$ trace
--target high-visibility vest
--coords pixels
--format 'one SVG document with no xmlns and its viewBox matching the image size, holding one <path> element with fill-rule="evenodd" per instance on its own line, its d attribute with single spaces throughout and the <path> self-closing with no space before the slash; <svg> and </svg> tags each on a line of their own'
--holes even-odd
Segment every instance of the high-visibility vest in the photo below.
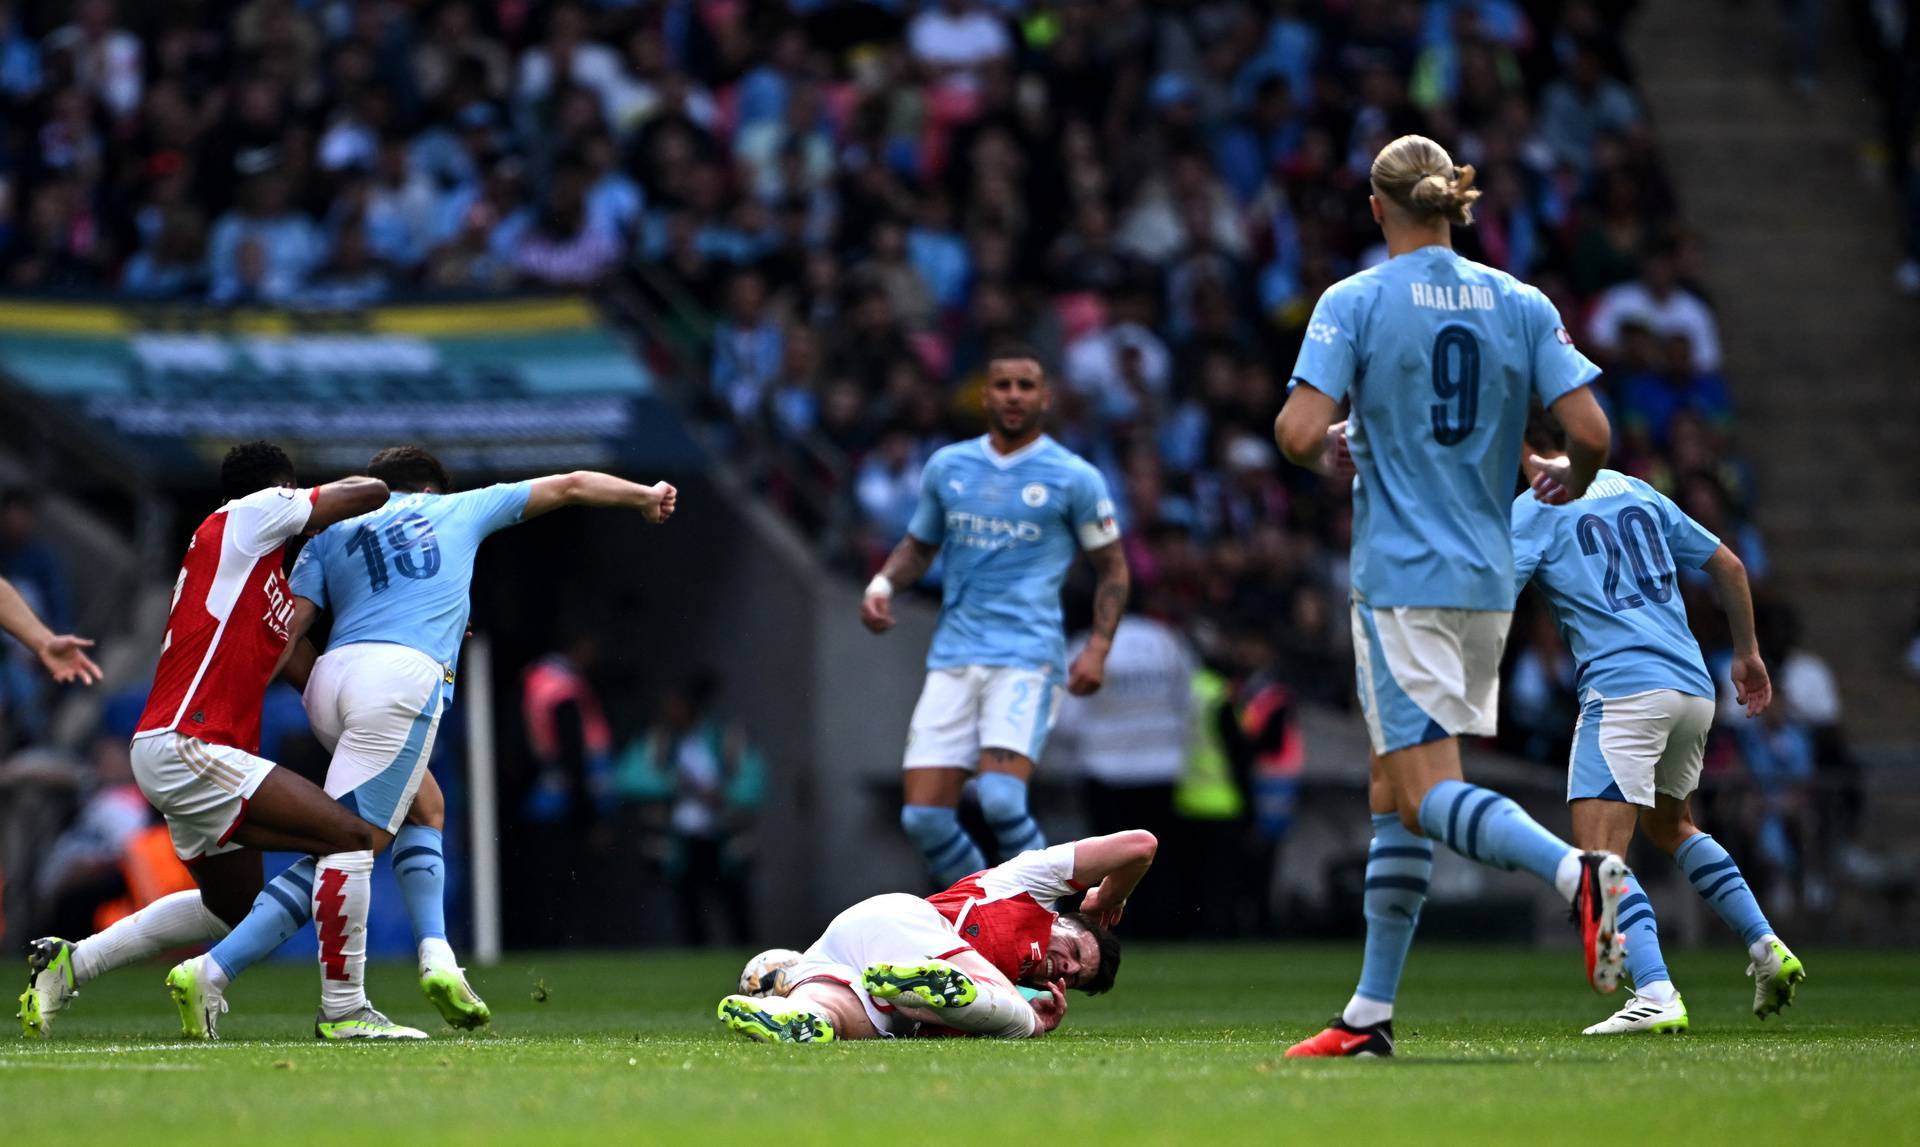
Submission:
<svg viewBox="0 0 1920 1147">
<path fill-rule="evenodd" d="M 1175 794 L 1176 811 L 1184 818 L 1203 820 L 1228 820 L 1238 818 L 1244 811 L 1244 799 L 1233 779 L 1227 753 L 1220 740 L 1216 718 L 1217 708 L 1230 701 L 1230 688 L 1223 678 L 1210 670 L 1202 669 L 1195 672 L 1191 684 L 1195 733 Z"/>
</svg>

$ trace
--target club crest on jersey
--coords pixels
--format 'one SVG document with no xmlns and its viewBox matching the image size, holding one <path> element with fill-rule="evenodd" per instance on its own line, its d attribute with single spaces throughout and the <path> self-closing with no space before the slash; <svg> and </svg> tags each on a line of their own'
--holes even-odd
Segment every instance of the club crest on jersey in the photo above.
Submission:
<svg viewBox="0 0 1920 1147">
<path fill-rule="evenodd" d="M 1048 491 L 1044 485 L 1038 482 L 1029 484 L 1023 488 L 1021 496 L 1023 501 L 1027 506 L 1037 508 L 1045 505 L 1048 499 Z"/>
</svg>

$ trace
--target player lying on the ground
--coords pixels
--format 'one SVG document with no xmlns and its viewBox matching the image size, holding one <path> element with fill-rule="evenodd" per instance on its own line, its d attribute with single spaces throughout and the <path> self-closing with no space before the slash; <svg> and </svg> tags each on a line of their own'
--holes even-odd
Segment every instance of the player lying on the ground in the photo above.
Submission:
<svg viewBox="0 0 1920 1147">
<path fill-rule="evenodd" d="M 894 626 L 891 601 L 895 589 L 915 584 L 942 554 L 945 571 L 939 624 L 928 652 L 926 684 L 913 712 L 904 761 L 902 827 L 920 850 L 937 887 L 985 867 L 985 857 L 957 818 L 962 789 L 972 774 L 983 815 L 1003 858 L 1045 846 L 1028 806 L 1028 784 L 1059 710 L 1060 688 L 1082 697 L 1101 688 L 1106 660 L 1129 594 L 1129 576 L 1111 501 L 1099 471 L 1042 432 L 1053 392 L 1041 363 L 1030 349 L 1002 345 L 989 361 L 985 394 L 988 434 L 942 448 L 927 462 L 910 528 L 862 595 L 862 622 L 877 635 Z M 1091 634 L 1083 650 L 1068 663 L 1059 590 L 1077 550 L 1084 550 L 1096 574 Z"/>
<path fill-rule="evenodd" d="M 1151 864 L 1158 842 L 1145 830 L 1132 830 L 1023 853 L 994 868 L 964 878 L 926 900 L 902 892 L 871 897 L 842 912 L 787 971 L 785 997 L 726 996 L 717 1016 L 732 1031 L 765 1043 L 808 1043 L 940 1033 L 1026 1039 L 1054 1030 L 1065 1016 L 1068 988 L 1096 994 L 1112 988 L 1120 965 L 1120 945 L 1110 929 L 1121 919 L 1128 898 Z M 1080 911 L 1062 915 L 1053 910 L 1059 900 L 1086 891 Z M 1021 986 L 1042 991 L 1029 1000 Z"/>
<path fill-rule="evenodd" d="M 392 843 L 395 874 L 416 932 L 422 990 L 450 1025 L 469 1029 L 487 1023 L 491 1012 L 468 984 L 446 939 L 441 831 L 444 803 L 434 785 L 423 817 L 408 814 L 423 784 L 441 716 L 451 701 L 460 645 L 468 624 L 473 567 L 478 548 L 491 533 L 566 506 L 604 506 L 637 510 L 655 525 L 672 516 L 678 493 L 667 483 L 646 486 L 596 472 L 577 472 L 455 493 L 440 461 L 419 447 L 395 447 L 376 453 L 367 469 L 393 491 L 384 506 L 320 533 L 303 549 L 292 576 L 295 637 L 302 637 L 321 608 L 334 613 L 328 648 L 300 678 L 313 731 L 332 754 L 324 789 L 375 828 L 376 847 L 341 872 L 333 916 L 321 916 L 319 933 L 326 992 L 315 1032 L 323 1038 L 425 1038 L 416 1028 L 335 1023 L 364 1007 L 365 926 L 373 855 Z M 170 978 L 192 984 L 200 997 L 222 1002 L 231 980 L 271 952 L 309 919 L 307 887 L 327 880 L 332 863 L 308 858 L 288 867 L 261 892 L 247 918 L 208 953 L 177 966 Z"/>
<path fill-rule="evenodd" d="M 1698 785 L 1706 739 L 1715 715 L 1716 689 L 1691 631 L 1676 579 L 1679 568 L 1702 569 L 1711 577 L 1733 635 L 1732 683 L 1749 719 L 1767 709 L 1772 688 L 1756 642 L 1751 593 L 1743 563 L 1730 549 L 1645 482 L 1612 470 L 1601 470 L 1583 498 L 1554 507 L 1523 493 L 1512 506 L 1516 591 L 1531 581 L 1543 591 L 1576 659 L 1581 710 L 1569 765 L 1568 794 L 1576 847 L 1624 854 L 1636 827 L 1685 871 L 1690 882 L 1748 947 L 1755 986 L 1754 1013 L 1762 1019 L 1790 1004 L 1805 969 L 1774 932 L 1728 852 L 1691 820 L 1688 798 Z M 1627 941 L 1626 965 L 1635 993 L 1615 1015 L 1584 1030 L 1588 1034 L 1682 1031 L 1689 1017 L 1662 958 L 1654 912 L 1636 878 L 1629 873 L 1618 926 Z M 1550 414 L 1536 410 L 1527 427 L 1526 478 L 1564 455 L 1564 434 Z"/>
<path fill-rule="evenodd" d="M 234 446 L 221 463 L 223 504 L 194 530 L 179 574 L 154 682 L 130 752 L 136 782 L 167 823 L 176 853 L 188 866 L 199 889 L 165 896 L 77 944 L 49 936 L 32 943 L 20 1017 L 27 1035 L 45 1036 L 53 1019 L 83 984 L 98 974 L 173 948 L 217 939 L 242 920 L 262 887 L 261 850 L 292 850 L 327 857 L 371 848 L 372 829 L 305 779 L 257 756 L 263 696 L 289 638 L 294 607 L 281 566 L 288 539 L 376 508 L 389 494 L 380 480 L 357 476 L 310 489 L 295 489 L 295 468 L 282 450 L 267 442 Z M 212 1018 L 200 999 L 183 999 L 181 985 L 169 983 L 182 1009 Z"/>
</svg>

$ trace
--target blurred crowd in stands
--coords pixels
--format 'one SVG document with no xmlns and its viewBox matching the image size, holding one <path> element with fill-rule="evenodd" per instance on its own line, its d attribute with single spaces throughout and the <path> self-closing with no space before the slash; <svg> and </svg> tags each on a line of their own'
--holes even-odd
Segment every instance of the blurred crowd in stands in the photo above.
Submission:
<svg viewBox="0 0 1920 1147">
<path fill-rule="evenodd" d="M 1241 739 L 1215 748 L 1284 773 L 1290 704 L 1350 705 L 1346 491 L 1280 461 L 1270 431 L 1308 315 L 1324 287 L 1386 255 L 1365 203 L 1370 157 L 1400 133 L 1427 133 L 1478 170 L 1477 225 L 1455 233 L 1460 251 L 1537 284 L 1558 306 L 1576 343 L 1607 369 L 1601 389 L 1618 431 L 1614 466 L 1650 480 L 1739 552 L 1758 586 L 1781 702 L 1767 721 L 1715 739 L 1713 772 L 1769 862 L 1801 881 L 1813 864 L 1806 818 L 1839 816 L 1815 797 L 1814 776 L 1847 772 L 1832 674 L 1795 643 L 1790 611 L 1767 599 L 1765 544 L 1747 520 L 1752 483 L 1729 435 L 1738 386 L 1723 379 L 1715 314 L 1619 38 L 1631 0 L 787 0 L 562 0 L 220 0 L 148 6 L 0 2 L 0 285 L 37 291 L 110 289 L 138 299 L 328 306 L 368 304 L 399 292 L 598 287 L 643 301 L 651 346 L 744 472 L 848 573 L 866 576 L 905 529 L 930 452 L 979 430 L 984 360 L 1005 339 L 1043 347 L 1055 381 L 1054 434 L 1103 469 L 1119 503 L 1138 605 L 1222 674 L 1197 718 Z M 1515 618 L 1502 742 L 1551 768 L 1561 767 L 1577 710 L 1567 647 L 1531 598 Z M 655 777 L 674 754 L 705 759 L 690 696 L 628 770 Z M 1725 631 L 1701 584 L 1686 587 L 1704 643 L 1724 661 Z M 682 861 L 717 871 L 712 845 L 691 844 Z M 8 577 L 33 559 L 4 541 Z"/>
</svg>

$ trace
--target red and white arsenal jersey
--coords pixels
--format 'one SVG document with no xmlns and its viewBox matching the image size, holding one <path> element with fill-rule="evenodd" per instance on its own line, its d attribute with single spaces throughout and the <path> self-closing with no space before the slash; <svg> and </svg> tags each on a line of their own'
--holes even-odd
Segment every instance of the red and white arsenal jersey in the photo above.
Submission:
<svg viewBox="0 0 1920 1147">
<path fill-rule="evenodd" d="M 1074 844 L 1067 843 L 1021 854 L 998 866 L 963 878 L 950 888 L 927 898 L 970 946 L 1015 983 L 1044 960 L 1057 914 L 1053 906 L 1062 898 L 1085 890 L 1085 886 L 1073 880 Z"/>
<path fill-rule="evenodd" d="M 135 737 L 174 730 L 191 737 L 257 754 L 264 692 L 288 640 L 295 606 L 282 568 L 285 543 L 305 528 L 319 491 L 269 488 L 230 502 L 209 516 L 195 531 L 176 582 L 166 634 L 154 682 Z"/>
</svg>

